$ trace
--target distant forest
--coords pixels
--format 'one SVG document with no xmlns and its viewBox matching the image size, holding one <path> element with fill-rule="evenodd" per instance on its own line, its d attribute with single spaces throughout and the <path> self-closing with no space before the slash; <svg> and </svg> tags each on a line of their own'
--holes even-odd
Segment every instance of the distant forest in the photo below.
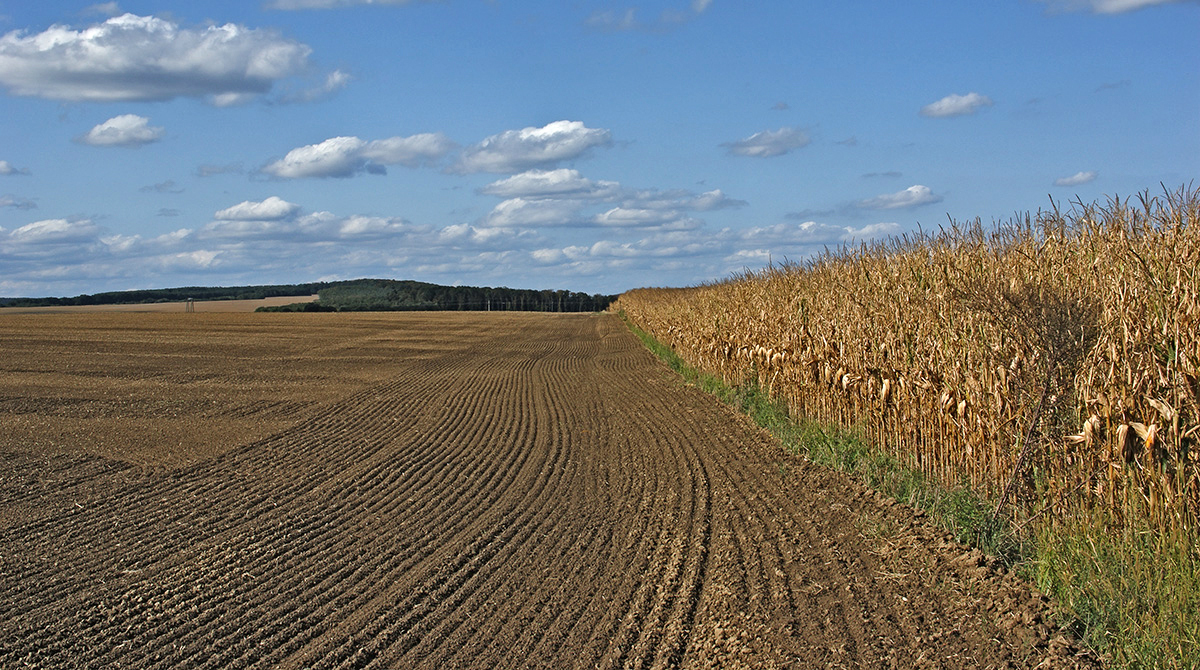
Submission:
<svg viewBox="0 0 1200 670">
<path fill-rule="evenodd" d="M 414 281 L 378 279 L 358 279 L 343 281 L 297 284 L 230 287 L 187 287 L 110 292 L 59 298 L 0 298 L 0 307 L 65 306 L 132 304 L 194 300 L 242 300 L 319 294 L 319 301 L 259 308 L 259 311 L 514 311 L 581 312 L 602 311 L 615 299 L 615 295 L 588 294 L 563 290 L 543 290 L 479 287 L 445 286 Z"/>
</svg>

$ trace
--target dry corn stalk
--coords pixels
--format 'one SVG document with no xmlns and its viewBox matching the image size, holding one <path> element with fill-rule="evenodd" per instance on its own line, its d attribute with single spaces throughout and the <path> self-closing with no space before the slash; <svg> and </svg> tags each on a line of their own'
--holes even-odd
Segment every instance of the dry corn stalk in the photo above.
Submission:
<svg viewBox="0 0 1200 670">
<path fill-rule="evenodd" d="M 1045 501 L 1029 500 L 1028 478 L 1012 477 L 1048 370 L 1058 375 L 1048 397 L 1052 410 L 1036 421 L 1039 437 L 1030 454 L 1048 496 L 1063 496 L 1078 491 L 1094 493 L 1068 504 L 1117 506 L 1130 494 L 1147 500 L 1151 524 L 1194 531 L 1200 504 L 1200 470 L 1194 449 L 1200 426 L 1200 193 L 1183 189 L 1157 198 L 1141 197 L 1137 207 L 1123 200 L 1026 215 L 988 232 L 977 222 L 874 246 L 828 252 L 801 265 L 775 266 L 720 282 L 684 289 L 640 289 L 623 294 L 613 307 L 672 348 L 693 366 L 736 384 L 751 378 L 787 401 L 796 414 L 826 423 L 863 425 L 869 438 L 903 461 L 954 484 L 966 478 L 981 492 L 998 498 L 1011 483 L 1023 504 L 1041 507 Z M 1069 366 L 1054 358 L 1064 345 L 1082 349 Z M 971 289 L 977 290 L 975 303 L 961 299 Z"/>
</svg>

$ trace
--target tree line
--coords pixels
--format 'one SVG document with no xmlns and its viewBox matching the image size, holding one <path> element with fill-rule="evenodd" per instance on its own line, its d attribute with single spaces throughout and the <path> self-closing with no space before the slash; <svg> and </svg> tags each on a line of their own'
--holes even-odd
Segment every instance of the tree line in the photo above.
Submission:
<svg viewBox="0 0 1200 670">
<path fill-rule="evenodd" d="M 589 294 L 564 290 L 546 290 L 459 286 L 446 286 L 406 280 L 363 279 L 332 284 L 319 290 L 318 302 L 259 308 L 263 311 L 512 311 L 583 312 L 602 311 L 615 299 L 614 295 Z"/>
<path fill-rule="evenodd" d="M 397 311 L 412 310 L 581 312 L 602 311 L 615 299 L 615 295 L 589 294 L 564 290 L 547 290 L 457 286 L 445 286 L 409 280 L 357 279 L 352 280 L 295 284 L 224 287 L 185 287 L 107 292 L 66 297 L 22 298 L 0 298 L 0 307 L 69 306 L 140 304 L 194 300 L 248 300 L 278 297 L 319 295 L 319 301 L 263 308 L 258 311 Z"/>
</svg>

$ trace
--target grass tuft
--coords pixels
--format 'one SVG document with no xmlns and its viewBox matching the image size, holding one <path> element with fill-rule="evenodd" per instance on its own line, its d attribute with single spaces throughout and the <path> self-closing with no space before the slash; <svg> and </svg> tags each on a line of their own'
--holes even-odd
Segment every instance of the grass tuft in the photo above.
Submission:
<svg viewBox="0 0 1200 670">
<path fill-rule="evenodd" d="M 1034 582 L 1073 615 L 1075 632 L 1094 648 L 1105 651 L 1113 667 L 1189 669 L 1200 667 L 1200 576 L 1195 557 L 1178 543 L 1169 542 L 1149 531 L 1116 533 L 1110 521 L 1079 518 L 1052 528 L 1045 526 L 1038 530 L 1034 554 L 1029 561 L 1029 573 Z"/>
</svg>

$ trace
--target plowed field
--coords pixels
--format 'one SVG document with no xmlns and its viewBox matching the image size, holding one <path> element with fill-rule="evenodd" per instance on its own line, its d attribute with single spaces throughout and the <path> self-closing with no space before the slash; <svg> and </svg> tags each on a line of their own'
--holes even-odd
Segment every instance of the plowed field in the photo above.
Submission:
<svg viewBox="0 0 1200 670">
<path fill-rule="evenodd" d="M 784 454 L 770 438 L 711 398 L 683 384 L 648 354 L 612 315 L 468 314 L 176 314 L 0 315 L 0 667 L 259 668 L 1016 667 L 1089 665 L 1049 624 L 1045 599 L 933 530 L 909 510 L 893 506 L 845 478 Z"/>
</svg>

